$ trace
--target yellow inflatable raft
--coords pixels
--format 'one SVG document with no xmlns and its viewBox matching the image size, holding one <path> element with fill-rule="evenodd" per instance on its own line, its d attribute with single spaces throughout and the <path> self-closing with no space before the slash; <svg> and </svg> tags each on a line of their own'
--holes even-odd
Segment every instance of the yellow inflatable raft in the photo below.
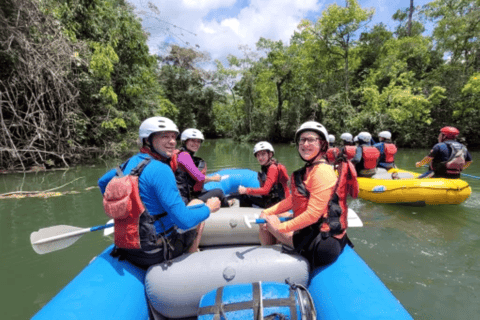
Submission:
<svg viewBox="0 0 480 320">
<path fill-rule="evenodd" d="M 358 177 L 359 189 L 359 196 L 363 199 L 378 203 L 398 203 L 418 205 L 460 204 L 468 198 L 471 193 L 471 189 L 468 183 L 460 179 L 429 178 L 421 179 L 416 179 L 420 174 L 413 172 L 402 170 L 397 168 L 389 170 L 388 172 L 384 169 L 377 168 L 377 173 L 371 178 Z M 391 174 L 397 172 L 399 179 L 393 180 Z"/>
</svg>

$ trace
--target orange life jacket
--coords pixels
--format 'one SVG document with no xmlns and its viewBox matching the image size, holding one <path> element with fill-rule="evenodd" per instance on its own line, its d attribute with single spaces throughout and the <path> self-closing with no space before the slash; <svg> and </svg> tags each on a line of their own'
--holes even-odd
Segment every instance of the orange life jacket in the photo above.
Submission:
<svg viewBox="0 0 480 320">
<path fill-rule="evenodd" d="M 150 163 L 151 159 L 147 158 L 141 162 L 127 175 L 124 175 L 120 167 L 117 167 L 117 176 L 112 179 L 108 184 L 103 195 L 103 201 L 104 209 L 107 215 L 114 219 L 114 242 L 117 248 L 126 249 L 141 249 L 147 251 L 158 248 L 157 241 L 157 236 L 154 222 L 162 217 L 167 216 L 165 212 L 159 215 L 151 216 L 145 207 L 140 197 L 138 185 L 139 178 L 145 167 Z"/>
<path fill-rule="evenodd" d="M 380 153 L 378 149 L 372 146 L 370 146 L 362 145 L 362 156 L 364 164 L 364 169 L 369 170 L 367 169 L 372 169 L 376 168 L 378 160 L 380 156 Z"/>
<path fill-rule="evenodd" d="M 328 148 L 326 155 L 327 160 L 329 164 L 333 164 L 338 156 L 340 152 L 339 148 L 335 147 L 331 147 L 333 148 Z"/>
<path fill-rule="evenodd" d="M 385 162 L 388 163 L 393 163 L 394 161 L 394 156 L 397 152 L 397 148 L 394 144 L 390 143 L 384 143 Z"/>
<path fill-rule="evenodd" d="M 359 190 L 356 171 L 354 166 L 350 161 L 342 160 L 337 167 L 339 174 L 334 190 L 328 204 L 328 213 L 317 222 L 319 226 L 319 232 L 321 232 L 323 237 L 327 237 L 343 233 L 346 229 L 348 225 L 347 219 L 348 209 L 346 201 L 348 194 L 356 199 Z M 304 183 L 304 176 L 306 172 L 306 166 L 292 173 L 292 179 L 293 183 L 291 184 L 293 200 L 292 199 L 294 218 L 304 212 L 307 208 L 310 194 Z M 317 162 L 312 165 L 316 165 L 322 162 Z"/>
</svg>

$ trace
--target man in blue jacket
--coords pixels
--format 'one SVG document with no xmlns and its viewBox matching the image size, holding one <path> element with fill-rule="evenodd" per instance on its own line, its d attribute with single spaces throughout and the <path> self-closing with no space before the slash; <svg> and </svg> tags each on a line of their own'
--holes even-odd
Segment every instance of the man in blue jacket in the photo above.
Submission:
<svg viewBox="0 0 480 320">
<path fill-rule="evenodd" d="M 123 230 L 119 230 L 115 237 L 116 248 L 114 253 L 140 267 L 147 268 L 151 265 L 174 258 L 184 253 L 197 251 L 203 227 L 203 221 L 208 218 L 210 213 L 215 212 L 220 208 L 220 202 L 218 198 L 211 198 L 204 204 L 187 207 L 180 196 L 173 172 L 167 163 L 175 150 L 177 136 L 179 132 L 177 127 L 170 119 L 163 117 L 154 117 L 145 120 L 141 125 L 139 131 L 139 137 L 142 143 L 142 147 L 138 153 L 125 162 L 120 168 L 125 175 L 142 166 L 138 179 L 138 193 L 147 213 L 141 213 L 138 218 L 138 223 L 134 223 Z M 116 169 L 112 169 L 99 179 L 98 184 L 103 195 L 108 184 L 117 174 Z M 133 249 L 125 244 L 132 237 L 139 237 L 139 243 L 149 243 L 148 250 L 143 247 Z M 178 230 L 187 230 L 197 226 L 197 228 L 184 232 Z M 140 231 L 136 232 L 129 232 L 130 229 Z M 117 239 L 121 231 L 122 235 Z"/>
</svg>

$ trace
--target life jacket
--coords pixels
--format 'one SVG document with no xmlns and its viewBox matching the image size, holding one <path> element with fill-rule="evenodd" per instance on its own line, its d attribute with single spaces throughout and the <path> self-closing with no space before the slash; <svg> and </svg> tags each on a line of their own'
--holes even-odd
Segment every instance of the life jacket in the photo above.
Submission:
<svg viewBox="0 0 480 320">
<path fill-rule="evenodd" d="M 290 195 L 290 191 L 288 187 L 289 176 L 286 168 L 283 164 L 273 161 L 270 165 L 262 166 L 261 170 L 258 174 L 258 179 L 260 183 L 260 187 L 263 187 L 266 181 L 269 168 L 273 165 L 275 166 L 278 172 L 277 177 L 277 181 L 273 185 L 267 197 L 270 201 L 271 204 L 276 203 L 284 199 Z"/>
<path fill-rule="evenodd" d="M 326 155 L 326 158 L 329 164 L 333 164 L 340 153 L 340 152 L 339 148 L 335 147 L 330 147 L 332 148 L 328 148 Z"/>
<path fill-rule="evenodd" d="M 190 174 L 178 165 L 178 154 L 183 151 L 188 152 L 184 149 L 179 149 L 181 150 L 176 149 L 173 153 L 170 159 L 168 164 L 169 164 L 175 176 L 177 187 L 182 198 L 186 199 L 191 200 L 191 194 L 193 185 L 190 181 Z"/>
<path fill-rule="evenodd" d="M 207 166 L 206 161 L 199 157 L 193 156 L 193 160 L 195 165 L 198 169 L 203 175 L 206 175 L 207 171 Z M 202 191 L 204 184 L 205 181 L 196 181 L 192 178 L 189 176 L 191 181 L 195 182 L 194 183 L 192 188 L 195 193 Z"/>
<path fill-rule="evenodd" d="M 357 179 L 357 174 L 354 165 L 343 156 L 337 163 L 338 178 L 331 197 L 328 204 L 327 215 L 320 218 L 314 225 L 314 232 L 321 232 L 323 239 L 334 235 L 343 233 L 346 229 L 348 225 L 347 219 L 348 209 L 346 201 L 348 195 L 357 198 L 359 189 Z M 291 186 L 293 199 L 292 204 L 292 209 L 295 217 L 304 212 L 307 208 L 310 194 L 304 183 L 306 179 L 305 175 L 307 166 L 303 167 L 292 174 L 292 182 Z M 316 165 L 322 162 L 317 162 L 312 165 Z"/>
<path fill-rule="evenodd" d="M 459 176 L 465 164 L 465 159 L 467 152 L 466 148 L 460 143 L 456 141 L 444 141 L 450 151 L 450 155 L 447 161 L 440 162 L 434 164 L 432 161 L 431 168 L 435 170 L 435 176 L 441 176 L 445 174 L 447 176 Z"/>
<path fill-rule="evenodd" d="M 343 146 L 345 147 L 341 150 L 344 152 L 342 152 L 346 157 L 349 160 L 353 159 L 356 153 L 356 146 L 354 145 L 346 145 L 348 146 Z"/>
<path fill-rule="evenodd" d="M 117 172 L 116 176 L 109 182 L 103 196 L 103 201 L 104 209 L 107 215 L 114 219 L 114 242 L 116 247 L 122 249 L 141 249 L 145 251 L 149 251 L 158 248 L 157 242 L 158 238 L 154 224 L 154 222 L 166 216 L 166 212 L 153 216 L 149 214 L 140 197 L 138 184 L 139 178 L 145 168 L 150 162 L 152 158 L 148 158 L 140 162 L 129 174 L 124 175 L 122 171 L 125 167 L 127 163 L 121 168 L 120 166 L 116 168 Z"/>
<path fill-rule="evenodd" d="M 370 146 L 362 145 L 362 155 L 363 165 L 364 169 L 368 170 L 371 169 L 375 169 L 377 165 L 378 160 L 380 156 L 380 153 L 378 149 L 372 146 Z"/>
<path fill-rule="evenodd" d="M 384 143 L 384 150 L 385 162 L 388 163 L 393 163 L 394 161 L 394 156 L 397 152 L 397 147 L 392 143 Z"/>
</svg>

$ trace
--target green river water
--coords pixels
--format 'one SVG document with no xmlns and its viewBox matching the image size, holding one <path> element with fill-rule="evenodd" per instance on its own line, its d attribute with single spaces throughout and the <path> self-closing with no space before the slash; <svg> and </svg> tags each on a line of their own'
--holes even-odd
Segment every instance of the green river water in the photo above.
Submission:
<svg viewBox="0 0 480 320">
<path fill-rule="evenodd" d="M 472 195 L 463 204 L 419 207 L 377 204 L 359 199 L 349 201 L 350 207 L 355 210 L 364 222 L 364 228 L 349 228 L 349 234 L 357 252 L 375 272 L 415 319 L 480 319 L 480 194 L 480 180 L 464 178 L 472 186 Z M 80 178 L 59 191 L 76 191 L 80 193 L 48 198 L 0 199 L 0 255 L 2 264 L 0 278 L 2 313 L 1 319 L 29 319 L 85 267 L 92 258 L 113 242 L 100 232 L 86 234 L 75 244 L 65 249 L 43 255 L 36 254 L 31 247 L 29 237 L 32 232 L 45 227 L 64 224 L 84 228 L 103 224 L 109 219 L 103 212 L 101 195 L 97 188 L 84 190 L 96 185 L 97 179 L 118 162 L 111 160 L 91 166 L 79 166 L 66 171 L 4 175 L 0 175 L 0 193 L 21 190 L 26 191 L 51 189 Z M 197 155 L 203 157 L 208 163 L 209 173 L 225 168 L 249 168 L 256 171 L 260 168 L 252 153 L 253 144 L 235 142 L 230 140 L 211 140 L 204 143 Z M 289 173 L 303 165 L 293 145 L 274 145 L 277 159 L 286 165 Z M 400 149 L 396 157 L 396 163 L 400 168 L 420 172 L 424 169 L 414 169 L 414 164 L 425 156 L 429 150 Z M 480 177 L 480 152 L 473 152 L 474 163 L 465 173 Z"/>
</svg>

